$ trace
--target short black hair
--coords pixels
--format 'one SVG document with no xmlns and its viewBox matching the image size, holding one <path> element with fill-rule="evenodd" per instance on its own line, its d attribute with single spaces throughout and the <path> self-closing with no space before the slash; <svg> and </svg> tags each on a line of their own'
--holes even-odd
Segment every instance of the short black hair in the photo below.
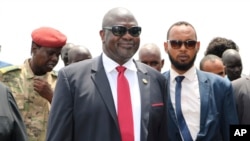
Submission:
<svg viewBox="0 0 250 141">
<path fill-rule="evenodd" d="M 236 49 L 234 50 L 239 51 L 239 47 L 237 45 L 233 40 L 222 37 L 216 37 L 212 39 L 208 45 L 206 50 L 204 54 L 205 56 L 209 54 L 213 54 L 221 58 L 224 51 L 228 49 Z"/>
<path fill-rule="evenodd" d="M 169 38 L 170 31 L 174 26 L 187 25 L 185 26 L 190 26 L 194 29 L 195 33 L 195 37 L 197 40 L 197 34 L 195 29 L 192 24 L 188 23 L 190 22 L 183 21 L 179 21 L 171 25 L 169 29 L 168 28 L 167 37 L 167 41 Z"/>
</svg>

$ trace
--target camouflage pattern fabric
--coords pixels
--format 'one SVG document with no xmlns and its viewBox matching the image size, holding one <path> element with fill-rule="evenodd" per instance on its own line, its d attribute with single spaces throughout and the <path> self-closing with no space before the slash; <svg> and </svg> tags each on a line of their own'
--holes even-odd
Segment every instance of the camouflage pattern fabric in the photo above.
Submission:
<svg viewBox="0 0 250 141">
<path fill-rule="evenodd" d="M 48 117 L 50 108 L 50 103 L 36 92 L 33 87 L 33 78 L 38 77 L 43 79 L 47 81 L 51 86 L 54 91 L 57 77 L 56 73 L 50 72 L 45 75 L 41 76 L 35 76 L 32 71 L 29 64 L 27 59 L 22 66 L 15 66 L 3 68 L 0 69 L 0 80 L 8 86 L 9 86 L 12 92 L 17 104 L 23 118 L 24 122 L 26 126 L 29 139 L 29 141 L 45 141 L 47 126 Z"/>
</svg>

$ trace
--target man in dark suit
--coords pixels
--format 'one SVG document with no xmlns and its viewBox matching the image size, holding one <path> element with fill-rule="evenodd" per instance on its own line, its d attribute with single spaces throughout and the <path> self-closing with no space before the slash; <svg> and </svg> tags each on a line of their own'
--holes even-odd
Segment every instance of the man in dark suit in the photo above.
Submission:
<svg viewBox="0 0 250 141">
<path fill-rule="evenodd" d="M 195 68 L 194 63 L 195 59 L 200 47 L 200 43 L 197 39 L 196 31 L 190 23 L 183 21 L 173 24 L 169 29 L 167 35 L 167 40 L 164 44 L 165 50 L 168 54 L 171 64 L 170 71 L 163 73 L 169 81 L 168 94 L 168 121 L 167 123 L 169 136 L 168 141 L 183 141 L 181 140 L 190 141 L 194 140 L 197 141 L 229 141 L 229 128 L 231 124 L 238 124 L 238 121 L 232 86 L 229 80 L 213 74 L 201 71 Z M 182 83 L 177 81 L 182 77 Z"/>
<path fill-rule="evenodd" d="M 60 70 L 50 112 L 47 137 L 47 141 L 128 141 L 123 138 L 130 137 L 130 141 L 167 141 L 166 114 L 166 107 L 165 102 L 167 98 L 166 90 L 167 84 L 166 78 L 157 71 L 149 66 L 135 61 L 132 57 L 137 52 L 140 42 L 140 38 L 141 28 L 139 27 L 136 19 L 130 11 L 124 8 L 113 8 L 104 17 L 100 34 L 103 45 L 103 53 L 98 57 L 79 62 L 74 63 Z M 132 104 L 127 104 L 125 110 L 130 109 L 132 112 L 132 120 L 128 114 L 123 117 L 118 116 L 124 111 L 120 111 L 120 106 L 121 102 L 118 95 L 119 89 L 117 86 L 119 82 L 117 77 L 118 73 L 116 69 L 117 65 L 126 67 L 125 74 L 129 84 L 130 90 L 130 99 Z M 125 124 L 129 130 L 124 131 L 122 118 L 131 120 Z M 125 87 L 125 81 L 122 87 Z"/>
<path fill-rule="evenodd" d="M 246 124 L 250 125 L 250 114 L 249 110 L 250 104 L 250 76 L 245 76 L 232 81 L 232 85 L 234 90 L 234 93 L 236 98 L 237 110 L 239 119 L 239 123 L 242 124 Z"/>
</svg>

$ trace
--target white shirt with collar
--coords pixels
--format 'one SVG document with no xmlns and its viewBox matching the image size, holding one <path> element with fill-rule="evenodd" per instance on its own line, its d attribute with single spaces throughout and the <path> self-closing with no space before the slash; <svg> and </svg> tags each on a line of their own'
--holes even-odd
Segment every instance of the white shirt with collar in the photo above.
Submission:
<svg viewBox="0 0 250 141">
<path fill-rule="evenodd" d="M 182 82 L 181 97 L 181 106 L 182 112 L 188 127 L 193 140 L 195 140 L 199 131 L 200 127 L 200 98 L 199 83 L 197 75 L 196 69 L 193 65 L 188 71 L 181 75 L 181 76 L 185 76 L 185 77 Z M 173 107 L 175 110 L 175 89 L 176 83 L 175 78 L 176 76 L 180 76 L 180 74 L 179 74 L 171 68 L 170 71 L 170 96 Z"/>
<path fill-rule="evenodd" d="M 134 131 L 135 140 L 133 141 L 140 141 L 141 119 L 141 100 L 140 91 L 137 73 L 137 69 L 135 63 L 134 63 L 132 58 L 124 64 L 122 65 L 127 68 L 125 71 L 125 75 L 129 83 L 130 91 L 132 106 L 133 115 Z M 108 57 L 104 52 L 102 55 L 102 59 L 104 66 L 105 71 L 111 88 L 114 102 L 116 110 L 117 112 L 117 81 L 118 73 L 116 69 L 117 65 L 118 66 L 120 65 Z"/>
</svg>

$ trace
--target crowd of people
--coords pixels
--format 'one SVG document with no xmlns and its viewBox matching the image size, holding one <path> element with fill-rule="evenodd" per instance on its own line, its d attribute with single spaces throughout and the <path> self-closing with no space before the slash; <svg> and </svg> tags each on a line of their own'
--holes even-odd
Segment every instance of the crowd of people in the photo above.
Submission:
<svg viewBox="0 0 250 141">
<path fill-rule="evenodd" d="M 168 71 L 161 71 L 165 61 L 159 48 L 155 43 L 140 44 L 140 36 L 142 28 L 131 11 L 122 7 L 116 7 L 108 11 L 104 16 L 99 34 L 102 44 L 102 53 L 98 56 L 93 56 L 87 47 L 67 42 L 67 36 L 57 29 L 50 27 L 40 27 L 34 30 L 31 34 L 32 39 L 30 48 L 31 56 L 24 60 L 24 64 L 18 65 L 9 64 L 5 62 L 0 62 L 0 141 L 7 141 L 141 141 L 230 141 L 230 125 L 250 124 L 250 113 L 248 109 L 250 101 L 250 76 L 242 74 L 242 62 L 238 46 L 234 41 L 221 37 L 217 37 L 211 40 L 205 51 L 204 58 L 201 59 L 199 69 L 194 65 L 200 46 L 195 28 L 192 24 L 186 21 L 178 21 L 172 24 L 167 31 L 164 44 L 165 54 L 169 57 L 170 65 Z M 60 58 L 65 65 L 58 72 L 53 70 Z M 135 60 L 134 55 L 138 52 L 139 59 Z"/>
</svg>

